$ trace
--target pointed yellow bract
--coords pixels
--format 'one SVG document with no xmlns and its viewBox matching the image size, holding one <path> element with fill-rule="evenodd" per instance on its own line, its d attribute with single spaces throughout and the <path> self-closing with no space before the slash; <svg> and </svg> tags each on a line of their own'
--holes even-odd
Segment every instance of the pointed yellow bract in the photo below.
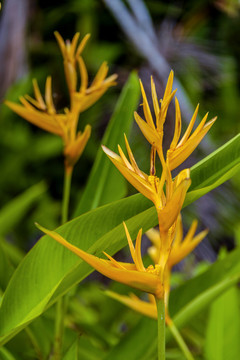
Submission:
<svg viewBox="0 0 240 360">
<path fill-rule="evenodd" d="M 125 230 L 134 264 L 116 262 L 109 254 L 103 253 L 110 259 L 108 260 L 101 259 L 93 255 L 89 254 L 66 241 L 64 238 L 57 233 L 46 229 L 38 224 L 36 226 L 45 233 L 74 253 L 100 273 L 114 280 L 132 287 L 154 295 L 158 298 L 163 297 L 163 288 L 159 276 L 157 267 L 153 269 L 145 268 L 142 261 L 140 248 L 141 244 L 141 238 L 142 230 L 140 230 L 137 236 L 136 247 L 134 248 L 130 235 L 124 222 Z"/>
<path fill-rule="evenodd" d="M 116 84 L 117 75 L 113 75 L 107 78 L 108 68 L 106 62 L 103 63 L 97 73 L 91 85 L 88 88 L 88 74 L 83 59 L 81 55 L 88 40 L 90 35 L 88 33 L 78 45 L 80 34 L 76 33 L 71 41 L 67 40 L 65 43 L 60 34 L 56 31 L 55 33 L 63 58 L 65 75 L 70 97 L 70 104 L 69 108 L 65 108 L 63 113 L 58 113 L 53 102 L 51 77 L 47 77 L 45 88 L 45 97 L 43 98 L 37 82 L 34 78 L 33 82 L 34 98 L 27 95 L 20 97 L 21 105 L 6 101 L 6 105 L 10 107 L 17 114 L 38 127 L 62 137 L 64 145 L 65 164 L 67 172 L 71 172 L 75 164 L 81 155 L 86 145 L 91 133 L 91 128 L 88 124 L 82 133 L 77 131 L 79 115 L 97 101 L 106 91 L 110 87 Z M 81 84 L 79 90 L 77 88 L 79 73 L 81 80 Z"/>
</svg>

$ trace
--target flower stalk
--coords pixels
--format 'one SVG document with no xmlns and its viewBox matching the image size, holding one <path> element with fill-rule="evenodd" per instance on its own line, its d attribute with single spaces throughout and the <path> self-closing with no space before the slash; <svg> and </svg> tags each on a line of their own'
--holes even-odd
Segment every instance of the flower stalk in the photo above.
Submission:
<svg viewBox="0 0 240 360">
<path fill-rule="evenodd" d="M 159 299 L 156 297 L 155 296 L 157 308 L 158 324 L 158 360 L 165 360 L 165 306 L 164 297 Z"/>
<path fill-rule="evenodd" d="M 72 170 L 74 170 L 70 168 L 70 172 L 65 166 L 64 178 L 63 191 L 62 211 L 62 224 L 63 224 L 68 221 L 69 204 L 70 198 L 71 184 L 72 174 Z"/>
</svg>

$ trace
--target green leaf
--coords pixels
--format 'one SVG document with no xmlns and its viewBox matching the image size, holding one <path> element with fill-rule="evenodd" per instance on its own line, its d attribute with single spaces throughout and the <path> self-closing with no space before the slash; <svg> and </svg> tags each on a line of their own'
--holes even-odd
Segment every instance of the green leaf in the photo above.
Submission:
<svg viewBox="0 0 240 360">
<path fill-rule="evenodd" d="M 235 287 L 225 292 L 221 297 L 217 298 L 211 306 L 207 330 L 206 342 L 205 344 L 206 360 L 222 360 L 226 359 L 230 360 L 234 360 L 238 358 L 240 354 L 240 344 L 239 340 L 240 328 L 240 320 L 239 297 L 239 289 Z"/>
<path fill-rule="evenodd" d="M 75 217 L 101 205 L 123 198 L 126 194 L 127 189 L 126 184 L 126 180 L 120 176 L 118 171 L 112 164 L 101 148 L 99 148 L 96 158 L 85 189 L 80 202 L 75 212 Z M 140 91 L 138 79 L 136 73 L 132 73 L 122 91 L 114 112 L 103 137 L 102 143 L 114 151 L 117 151 L 117 145 L 123 146 L 124 140 L 123 133 L 128 134 L 132 123 L 133 113 L 139 101 Z"/>
<path fill-rule="evenodd" d="M 0 288 L 4 291 L 14 271 L 14 267 L 13 266 L 9 260 L 8 256 L 7 256 L 6 252 L 2 246 L 1 241 L 0 244 Z"/>
<path fill-rule="evenodd" d="M 227 278 L 231 278 L 240 275 L 240 264 L 239 260 L 240 256 L 240 249 L 236 249 L 229 254 L 224 259 L 216 261 L 210 268 L 203 273 L 194 278 L 189 280 L 185 283 L 179 287 L 171 291 L 169 309 L 170 307 L 170 313 L 173 317 L 182 310 L 187 304 L 191 303 L 191 301 L 202 293 L 213 287 Z"/>
<path fill-rule="evenodd" d="M 185 205 L 191 203 L 228 180 L 236 174 L 240 169 L 240 134 L 236 136 L 221 147 L 199 162 L 191 168 L 191 174 L 192 184 L 190 188 L 186 198 Z"/>
<path fill-rule="evenodd" d="M 14 199 L 6 205 L 0 210 L 0 235 L 4 235 L 9 231 L 23 218 L 25 214 L 36 200 L 46 191 L 46 186 L 43 182 L 39 182 L 41 183 L 36 184 Z"/>
<path fill-rule="evenodd" d="M 183 326 L 198 313 L 208 306 L 215 299 L 221 294 L 239 281 L 240 275 L 240 271 L 237 276 L 227 278 L 217 283 L 213 286 L 209 288 L 205 291 L 201 293 L 193 299 L 173 317 L 173 321 L 178 328 L 180 328 Z M 171 335 L 169 333 L 168 337 Z"/>
</svg>

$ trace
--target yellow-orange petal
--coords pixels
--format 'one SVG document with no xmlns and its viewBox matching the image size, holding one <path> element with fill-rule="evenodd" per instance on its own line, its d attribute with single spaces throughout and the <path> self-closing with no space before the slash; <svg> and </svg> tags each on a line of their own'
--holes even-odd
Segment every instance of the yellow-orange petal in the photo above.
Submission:
<svg viewBox="0 0 240 360">
<path fill-rule="evenodd" d="M 33 84 L 34 94 L 37 101 L 39 105 L 39 107 L 41 110 L 45 110 L 46 108 L 46 106 L 40 91 L 37 80 L 35 79 L 32 80 Z"/>
<path fill-rule="evenodd" d="M 111 291 L 107 291 L 104 293 L 110 297 L 118 301 L 132 309 L 144 315 L 154 319 L 157 319 L 157 309 L 156 304 L 149 302 L 143 301 L 133 294 L 130 294 L 130 296 L 121 295 Z"/>
<path fill-rule="evenodd" d="M 108 71 L 108 66 L 106 61 L 104 61 L 101 65 L 99 69 L 92 82 L 91 87 L 97 86 L 106 78 Z"/>
<path fill-rule="evenodd" d="M 83 51 L 87 43 L 87 42 L 91 35 L 88 32 L 88 35 L 87 33 L 81 41 L 76 51 L 76 53 L 75 57 L 78 58 Z"/>
<path fill-rule="evenodd" d="M 79 56 L 78 61 L 79 67 L 81 79 L 80 93 L 84 93 L 87 88 L 88 84 L 88 73 L 84 62 L 81 56 L 80 58 Z"/>
<path fill-rule="evenodd" d="M 187 191 L 191 184 L 191 179 L 189 178 L 185 178 L 176 188 L 172 196 L 163 209 L 157 209 L 158 213 L 159 223 L 160 228 L 164 231 L 168 231 L 171 227 L 177 220 L 179 214 L 183 205 Z"/>
<path fill-rule="evenodd" d="M 177 97 L 175 97 L 175 127 L 174 136 L 170 146 L 170 149 L 174 149 L 177 145 L 181 132 L 181 113 L 179 103 Z"/>
<path fill-rule="evenodd" d="M 142 83 L 139 79 L 140 85 L 143 101 L 143 110 L 146 121 L 149 126 L 153 129 L 155 129 L 155 127 L 152 116 L 148 102 L 144 88 Z"/>
<path fill-rule="evenodd" d="M 167 156 L 170 170 L 172 171 L 187 159 L 195 149 L 212 126 L 216 120 L 217 118 L 215 117 L 207 123 L 205 125 L 200 132 L 199 132 L 193 136 L 193 134 L 185 143 L 185 144 L 180 147 L 178 147 L 174 150 L 170 149 L 167 153 Z"/>
<path fill-rule="evenodd" d="M 7 101 L 6 100 L 5 104 L 20 116 L 24 118 L 24 119 L 41 128 L 47 131 L 55 134 L 60 136 L 64 136 L 62 128 L 61 128 L 56 120 L 56 118 L 60 120 L 60 121 L 64 121 L 66 117 L 66 115 L 51 115 L 35 110 L 26 109 L 24 106 Z"/>
<path fill-rule="evenodd" d="M 165 101 L 170 95 L 172 91 L 173 81 L 174 77 L 174 73 L 173 70 L 171 70 L 168 78 L 164 94 L 162 102 L 163 101 Z"/>
<path fill-rule="evenodd" d="M 62 37 L 59 32 L 55 31 L 54 34 L 56 38 L 60 49 L 63 57 L 65 57 L 65 50 L 66 52 L 65 48 L 66 46 L 64 41 Z"/>
<path fill-rule="evenodd" d="M 163 133 L 159 134 L 155 128 L 153 128 L 140 117 L 137 112 L 134 112 L 134 117 L 141 131 L 149 143 L 157 147 L 159 143 L 161 147 L 161 145 Z"/>
<path fill-rule="evenodd" d="M 179 147 L 185 144 L 185 143 L 188 139 L 193 128 L 194 124 L 195 123 L 199 108 L 199 103 L 196 108 L 189 124 L 186 131 L 185 132 L 183 136 L 178 145 Z"/>
<path fill-rule="evenodd" d="M 154 110 L 156 119 L 157 119 L 159 115 L 160 109 L 157 96 L 156 90 L 155 83 L 152 76 L 151 77 L 151 86 L 152 98 Z"/>
<path fill-rule="evenodd" d="M 168 263 L 168 267 L 170 268 L 181 261 L 196 248 L 196 247 L 206 236 L 208 232 L 208 230 L 204 230 L 198 234 L 190 241 L 183 241 L 182 243 L 176 250 L 174 246 L 173 247 L 169 257 Z"/>
<path fill-rule="evenodd" d="M 125 166 L 119 156 L 104 146 L 102 145 L 103 150 L 109 158 L 122 174 L 134 187 L 146 197 L 152 201 L 155 202 L 156 192 L 154 191 L 152 186 L 142 177 L 141 177 L 133 171 Z"/>
<path fill-rule="evenodd" d="M 144 272 L 129 270 L 122 269 L 112 266 L 111 261 L 101 259 L 93 255 L 89 254 L 73 245 L 65 240 L 62 236 L 55 232 L 47 229 L 37 224 L 36 225 L 39 229 L 45 233 L 74 253 L 91 266 L 99 272 L 113 280 L 114 280 L 132 287 L 146 292 L 154 294 L 158 296 L 160 292 L 162 295 L 162 286 L 159 279 L 157 275 Z"/>
</svg>

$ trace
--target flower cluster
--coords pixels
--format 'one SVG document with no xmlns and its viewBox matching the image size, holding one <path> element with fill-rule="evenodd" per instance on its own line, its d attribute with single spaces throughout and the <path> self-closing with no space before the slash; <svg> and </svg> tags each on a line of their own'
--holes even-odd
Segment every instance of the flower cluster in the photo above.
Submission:
<svg viewBox="0 0 240 360">
<path fill-rule="evenodd" d="M 206 123 L 207 113 L 194 132 L 192 131 L 198 112 L 198 105 L 188 127 L 180 141 L 181 129 L 181 114 L 177 97 L 175 101 L 175 110 L 176 116 L 174 137 L 165 157 L 162 145 L 164 133 L 163 129 L 169 105 L 177 90 L 172 91 L 173 81 L 173 74 L 171 70 L 163 98 L 158 101 L 155 85 L 153 79 L 151 79 L 152 98 L 155 117 L 154 122 L 144 89 L 140 81 L 143 100 L 143 109 L 145 121 L 135 112 L 135 119 L 145 137 L 151 146 L 150 167 L 150 174 L 145 173 L 139 169 L 126 137 L 125 141 L 128 159 L 119 145 L 118 147 L 119 156 L 104 146 L 103 149 L 109 158 L 122 174 L 139 192 L 152 201 L 157 211 L 159 226 L 159 230 L 149 230 L 148 235 L 152 243 L 149 252 L 153 264 L 146 268 L 143 263 L 141 253 L 141 246 L 142 228 L 138 233 L 135 248 L 127 228 L 124 223 L 125 231 L 133 261 L 133 264 L 118 262 L 105 253 L 108 260 L 100 259 L 81 250 L 69 243 L 58 234 L 40 227 L 41 230 L 72 251 L 97 270 L 110 278 L 150 294 L 151 303 L 144 303 L 134 296 L 123 298 L 117 295 L 113 295 L 133 308 L 140 309 L 142 313 L 155 317 L 156 313 L 155 300 L 163 299 L 167 307 L 170 288 L 170 278 L 172 266 L 180 261 L 193 250 L 208 232 L 206 230 L 195 236 L 197 224 L 195 220 L 184 240 L 180 213 L 184 202 L 187 191 L 191 183 L 190 174 L 190 169 L 183 169 L 173 180 L 172 171 L 184 161 L 193 151 L 213 124 L 216 118 Z M 157 177 L 155 164 L 157 155 L 160 161 L 162 169 L 161 176 Z"/>
<path fill-rule="evenodd" d="M 110 87 L 116 84 L 115 81 L 118 75 L 114 74 L 107 78 L 108 68 L 106 62 L 103 62 L 90 86 L 88 84 L 88 75 L 84 61 L 81 55 L 89 38 L 89 33 L 84 37 L 78 45 L 80 33 L 76 33 L 71 41 L 67 40 L 66 44 L 59 33 L 55 31 L 55 35 L 63 57 L 64 70 L 70 98 L 70 106 L 61 113 L 56 110 L 53 102 L 51 77 L 47 77 L 45 88 L 45 100 L 41 93 L 36 79 L 33 80 L 34 99 L 28 95 L 20 97 L 21 104 L 16 104 L 7 100 L 6 103 L 12 110 L 25 119 L 38 127 L 62 137 L 64 146 L 65 167 L 67 172 L 71 173 L 75 164 L 81 155 L 86 145 L 91 133 L 91 126 L 87 124 L 83 132 L 78 131 L 78 122 L 80 113 L 86 110 L 98 100 L 106 91 Z M 77 89 L 78 79 L 80 73 L 80 85 Z"/>
</svg>

